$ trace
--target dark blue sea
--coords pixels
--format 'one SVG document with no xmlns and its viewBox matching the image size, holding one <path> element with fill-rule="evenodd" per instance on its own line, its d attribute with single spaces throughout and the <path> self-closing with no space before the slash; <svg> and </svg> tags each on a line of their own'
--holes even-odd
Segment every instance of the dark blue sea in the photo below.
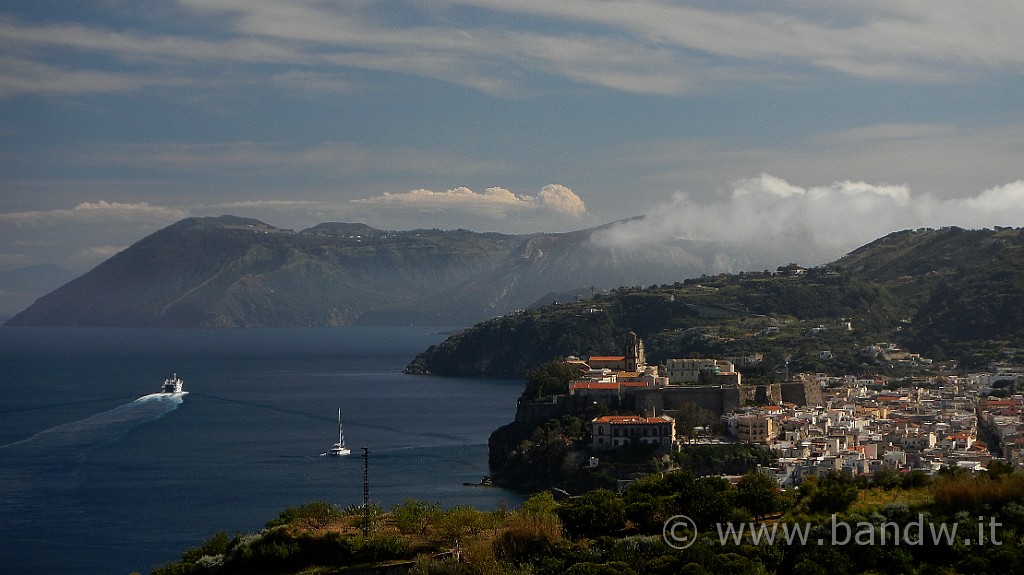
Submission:
<svg viewBox="0 0 1024 575">
<path fill-rule="evenodd" d="M 362 447 L 369 448 L 370 499 L 386 508 L 408 497 L 491 510 L 501 501 L 513 507 L 522 501 L 519 495 L 501 489 L 463 486 L 488 474 L 486 437 L 497 427 L 512 420 L 522 381 L 406 376 L 400 371 L 419 351 L 446 338 L 439 328 L 403 327 L 213 330 L 30 328 L 0 328 L 0 562 L 5 573 L 125 574 L 135 571 L 146 573 L 223 529 L 229 533 L 257 531 L 286 507 L 312 501 L 327 501 L 344 506 L 362 503 Z M 343 458 L 319 457 L 337 440 L 337 409 L 342 408 L 346 440 L 353 454 Z M 155 394 L 171 371 L 183 379 L 188 394 L 178 398 Z"/>
</svg>

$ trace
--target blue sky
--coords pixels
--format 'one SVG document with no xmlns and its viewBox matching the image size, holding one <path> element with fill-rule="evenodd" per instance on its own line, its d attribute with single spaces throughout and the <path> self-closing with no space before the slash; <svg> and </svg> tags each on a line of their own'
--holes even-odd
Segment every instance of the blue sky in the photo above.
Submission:
<svg viewBox="0 0 1024 575">
<path fill-rule="evenodd" d="M 389 230 L 432 227 L 512 232 L 569 231 L 646 213 L 646 221 L 619 226 L 603 240 L 651 244 L 690 237 L 793 244 L 808 264 L 820 263 L 893 230 L 911 227 L 1024 225 L 1024 5 L 1014 1 L 715 2 L 495 0 L 438 1 L 114 0 L 83 2 L 11 0 L 0 7 L 0 270 L 46 262 L 83 272 L 143 236 L 186 216 L 236 213 L 297 230 L 324 221 L 358 221 Z"/>
</svg>

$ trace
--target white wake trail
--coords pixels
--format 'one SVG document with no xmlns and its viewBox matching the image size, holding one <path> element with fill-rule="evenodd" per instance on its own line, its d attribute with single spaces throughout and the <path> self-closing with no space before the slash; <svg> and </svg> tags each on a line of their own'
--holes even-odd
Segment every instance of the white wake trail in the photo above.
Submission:
<svg viewBox="0 0 1024 575">
<path fill-rule="evenodd" d="M 131 402 L 77 421 L 63 424 L 41 431 L 25 439 L 5 445 L 0 447 L 0 451 L 17 448 L 33 448 L 38 447 L 59 450 L 66 454 L 73 453 L 81 454 L 91 448 L 116 440 L 135 426 L 160 418 L 178 407 L 183 401 L 184 393 L 176 394 L 155 393 L 141 397 Z"/>
</svg>

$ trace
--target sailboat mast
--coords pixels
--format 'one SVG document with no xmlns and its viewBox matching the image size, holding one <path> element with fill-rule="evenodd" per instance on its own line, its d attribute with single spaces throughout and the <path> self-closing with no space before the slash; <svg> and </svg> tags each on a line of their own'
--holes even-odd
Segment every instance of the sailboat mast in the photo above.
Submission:
<svg viewBox="0 0 1024 575">
<path fill-rule="evenodd" d="M 342 427 L 341 414 L 341 408 L 339 408 L 338 413 L 338 419 L 339 437 L 338 441 L 339 445 L 344 446 L 343 431 Z"/>
</svg>

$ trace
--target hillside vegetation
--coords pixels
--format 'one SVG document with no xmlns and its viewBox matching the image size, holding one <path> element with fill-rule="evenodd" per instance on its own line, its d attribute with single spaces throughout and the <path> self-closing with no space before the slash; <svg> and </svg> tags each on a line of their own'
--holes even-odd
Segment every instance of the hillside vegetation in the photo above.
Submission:
<svg viewBox="0 0 1024 575">
<path fill-rule="evenodd" d="M 620 492 L 597 490 L 558 502 L 547 491 L 534 495 L 518 509 L 476 510 L 464 507 L 443 508 L 437 503 L 409 499 L 385 512 L 378 507 L 341 509 L 324 501 L 288 508 L 258 533 L 231 537 L 222 532 L 182 554 L 181 560 L 154 570 L 154 575 L 345 573 L 389 573 L 481 575 L 643 574 L 798 574 L 1019 573 L 1024 564 L 1024 547 L 1018 545 L 1024 529 L 1024 476 L 997 465 L 977 477 L 957 469 L 946 469 L 933 479 L 920 472 L 902 475 L 892 470 L 856 480 L 838 473 L 807 480 L 800 490 L 779 491 L 773 480 L 757 472 L 745 474 L 734 484 L 719 476 L 697 477 L 686 471 L 643 477 Z"/>
<path fill-rule="evenodd" d="M 896 232 L 867 245 L 834 262 L 803 272 L 799 270 L 707 276 L 675 283 L 617 289 L 568 302 L 522 311 L 485 321 L 420 354 L 408 367 L 409 373 L 518 376 L 556 356 L 620 355 L 627 332 L 634 331 L 644 340 L 649 363 L 687 356 L 724 357 L 763 353 L 765 369 L 772 370 L 789 363 L 792 369 L 849 374 L 884 366 L 866 346 L 879 342 L 893 342 L 932 359 L 953 361 L 966 368 L 1022 355 L 1024 340 L 1024 231 L 1020 229 L 973 230 L 945 229 Z"/>
</svg>

